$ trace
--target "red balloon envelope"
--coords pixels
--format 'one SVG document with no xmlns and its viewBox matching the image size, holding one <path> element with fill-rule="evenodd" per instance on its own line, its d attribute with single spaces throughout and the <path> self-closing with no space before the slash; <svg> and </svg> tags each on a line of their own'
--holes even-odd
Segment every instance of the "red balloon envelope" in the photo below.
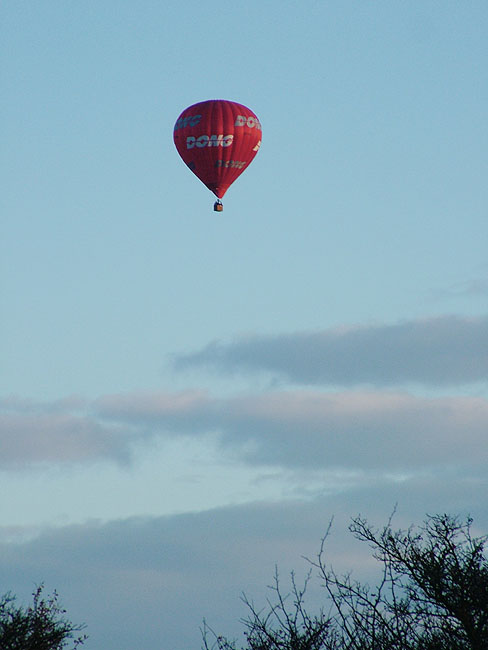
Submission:
<svg viewBox="0 0 488 650">
<path fill-rule="evenodd" d="M 261 125 L 256 115 L 248 108 L 238 103 L 225 100 L 209 100 L 192 105 L 183 111 L 176 122 L 174 129 L 174 139 L 175 145 L 182 159 L 196 175 L 220 200 L 228 188 L 247 167 L 253 159 L 260 147 L 262 134 Z"/>
</svg>

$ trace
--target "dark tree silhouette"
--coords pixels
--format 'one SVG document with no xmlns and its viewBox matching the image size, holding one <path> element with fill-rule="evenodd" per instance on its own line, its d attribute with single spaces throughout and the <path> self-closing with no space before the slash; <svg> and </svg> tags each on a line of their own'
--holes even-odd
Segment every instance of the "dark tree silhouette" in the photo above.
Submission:
<svg viewBox="0 0 488 650">
<path fill-rule="evenodd" d="M 449 515 L 429 516 L 420 527 L 394 531 L 391 526 L 392 518 L 383 529 L 374 529 L 361 516 L 352 520 L 350 531 L 357 539 L 370 545 L 374 558 L 380 562 L 381 574 L 374 588 L 353 579 L 350 573 L 339 574 L 326 562 L 325 551 L 330 525 L 322 541 L 317 558 L 309 561 L 325 589 L 327 610 L 313 617 L 305 610 L 304 599 L 310 573 L 302 589 L 297 588 L 293 574 L 290 594 L 283 595 L 277 575 L 271 588 L 273 595 L 263 610 L 258 610 L 248 598 L 243 597 L 249 614 L 244 620 L 246 650 L 488 650 L 488 561 L 484 552 L 488 536 L 473 537 L 471 518 L 464 521 Z M 203 646 L 205 650 L 236 650 L 236 642 L 217 635 L 205 623 L 203 631 Z"/>
<path fill-rule="evenodd" d="M 16 598 L 9 593 L 0 598 L 0 650 L 61 650 L 68 647 L 75 648 L 83 644 L 87 637 L 83 632 L 85 625 L 76 625 L 65 618 L 66 610 L 62 609 L 59 603 L 58 595 L 56 591 L 47 596 L 43 595 L 43 585 L 39 585 L 33 594 L 33 604 L 27 607 L 20 606 L 16 602 Z"/>
</svg>

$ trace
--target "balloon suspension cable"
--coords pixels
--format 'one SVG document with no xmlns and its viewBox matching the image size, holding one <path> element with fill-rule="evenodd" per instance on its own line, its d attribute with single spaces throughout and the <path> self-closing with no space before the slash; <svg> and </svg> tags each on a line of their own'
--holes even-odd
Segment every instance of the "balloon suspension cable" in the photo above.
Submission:
<svg viewBox="0 0 488 650">
<path fill-rule="evenodd" d="M 219 198 L 214 204 L 214 211 L 218 212 L 222 212 L 223 210 L 223 205 L 221 200 Z"/>
</svg>

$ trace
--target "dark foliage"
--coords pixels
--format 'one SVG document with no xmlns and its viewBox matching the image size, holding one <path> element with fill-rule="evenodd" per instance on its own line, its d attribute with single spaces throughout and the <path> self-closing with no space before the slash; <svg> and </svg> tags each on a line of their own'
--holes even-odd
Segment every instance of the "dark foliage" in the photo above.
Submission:
<svg viewBox="0 0 488 650">
<path fill-rule="evenodd" d="M 17 605 L 15 596 L 7 594 L 0 598 L 0 650 L 61 650 L 69 646 L 73 649 L 83 644 L 87 637 L 82 633 L 84 625 L 75 625 L 65 618 L 66 611 L 59 606 L 58 595 L 55 591 L 50 595 L 44 597 L 42 584 L 33 592 L 33 604 L 27 607 Z"/>
<path fill-rule="evenodd" d="M 292 590 L 284 597 L 276 574 L 272 589 L 274 596 L 263 610 L 257 610 L 248 599 L 244 598 L 250 614 L 243 621 L 245 628 L 246 650 L 488 650 L 488 562 L 484 550 L 488 537 L 473 537 L 471 518 L 463 521 L 448 515 L 429 516 L 420 527 L 393 531 L 390 520 L 383 529 L 375 530 L 361 517 L 353 519 L 350 530 L 357 539 L 370 545 L 374 557 L 381 564 L 381 575 L 374 588 L 355 580 L 350 574 L 338 575 L 325 559 L 325 546 L 330 530 L 324 536 L 317 558 L 309 561 L 326 591 L 327 616 L 322 611 L 316 616 L 310 616 L 303 605 L 309 575 L 303 589 L 298 589 L 292 575 Z M 216 635 L 206 624 L 203 631 L 204 650 L 236 650 L 236 642 Z"/>
</svg>

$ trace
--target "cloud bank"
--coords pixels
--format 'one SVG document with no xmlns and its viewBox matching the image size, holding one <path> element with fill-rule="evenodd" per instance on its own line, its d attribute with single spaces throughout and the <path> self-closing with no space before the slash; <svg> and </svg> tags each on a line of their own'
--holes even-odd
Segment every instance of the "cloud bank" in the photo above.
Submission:
<svg viewBox="0 0 488 650">
<path fill-rule="evenodd" d="M 332 385 L 350 387 L 365 384 L 380 387 L 415 383 L 427 386 L 446 387 L 482 381 L 488 379 L 488 317 L 464 318 L 453 316 L 442 316 L 430 319 L 409 321 L 393 325 L 376 325 L 266 336 L 249 336 L 229 343 L 213 342 L 197 352 L 177 356 L 174 361 L 175 368 L 179 370 L 198 367 L 211 368 L 224 373 L 248 371 L 264 371 L 273 373 L 290 382 L 309 385 Z"/>
<path fill-rule="evenodd" d="M 217 437 L 222 452 L 236 454 L 244 461 L 287 468 L 359 468 L 368 470 L 399 471 L 443 465 L 471 465 L 479 467 L 487 462 L 488 399 L 468 397 L 425 398 L 403 393 L 375 392 L 325 392 L 298 390 L 220 398 L 200 392 L 167 392 L 133 393 L 105 396 L 85 404 L 82 412 L 79 405 L 39 405 L 35 414 L 13 404 L 4 402 L 0 422 L 1 455 L 0 468 L 10 469 L 35 463 L 92 462 L 96 460 L 127 462 L 135 446 L 146 443 L 149 439 L 181 436 L 200 438 L 210 434 Z"/>
<path fill-rule="evenodd" d="M 349 468 L 398 470 L 444 464 L 479 464 L 487 461 L 488 400 L 463 396 L 427 398 L 399 390 L 400 385 L 415 382 L 434 387 L 478 382 L 488 377 L 488 318 L 441 317 L 429 320 L 413 321 L 391 326 L 373 326 L 264 337 L 254 336 L 228 344 L 216 343 L 176 360 L 176 367 L 212 366 L 224 374 L 248 369 L 272 372 L 303 388 L 218 397 L 201 390 L 146 392 L 104 395 L 92 401 L 73 398 L 41 403 L 11 397 L 0 400 L 0 469 L 15 469 L 37 464 L 88 463 L 101 460 L 120 463 L 129 463 L 135 447 L 155 438 L 217 436 L 222 451 L 237 454 L 245 461 L 289 468 Z M 346 390 L 311 390 L 311 384 L 342 384 Z M 359 385 L 370 384 L 368 391 Z"/>
<path fill-rule="evenodd" d="M 298 582 L 310 567 L 302 557 L 314 558 L 331 517 L 335 517 L 331 536 L 327 545 L 327 560 L 338 570 L 352 570 L 355 577 L 377 581 L 378 573 L 369 549 L 355 541 L 346 529 L 351 517 L 362 513 L 375 525 L 384 525 L 396 502 L 402 503 L 394 522 L 396 528 L 422 521 L 426 512 L 443 512 L 447 501 L 455 513 L 464 515 L 468 508 L 483 533 L 487 530 L 487 514 L 483 504 L 476 501 L 477 487 L 470 484 L 426 481 L 418 484 L 406 483 L 391 487 L 378 480 L 367 488 L 306 502 L 252 504 L 222 508 L 205 512 L 153 518 L 137 517 L 102 524 L 95 522 L 44 531 L 38 538 L 22 544 L 0 544 L 0 581 L 20 597 L 27 599 L 35 584 L 45 580 L 47 589 L 57 588 L 71 620 L 87 623 L 90 636 L 86 649 L 127 650 L 135 648 L 158 648 L 184 650 L 201 647 L 200 628 L 204 617 L 216 631 L 233 637 L 241 634 L 240 618 L 247 614 L 239 596 L 245 591 L 260 608 L 264 603 L 277 564 L 285 590 L 289 585 L 288 572 L 296 569 Z M 308 611 L 316 611 L 325 604 L 323 588 L 313 582 L 306 603 Z M 486 479 L 479 489 L 486 491 Z"/>
</svg>

